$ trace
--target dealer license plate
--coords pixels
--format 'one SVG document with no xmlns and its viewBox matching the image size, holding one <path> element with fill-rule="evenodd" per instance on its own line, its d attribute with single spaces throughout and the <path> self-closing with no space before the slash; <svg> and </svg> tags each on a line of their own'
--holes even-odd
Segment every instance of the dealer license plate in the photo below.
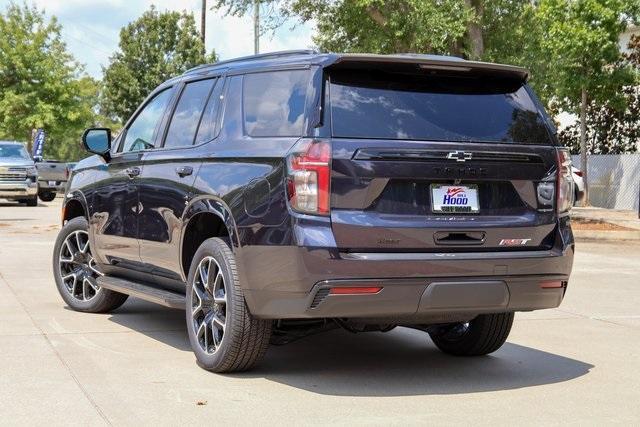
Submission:
<svg viewBox="0 0 640 427">
<path fill-rule="evenodd" d="M 432 206 L 433 213 L 475 213 L 479 212 L 479 208 L 478 189 L 477 185 L 453 185 L 431 184 Z"/>
</svg>

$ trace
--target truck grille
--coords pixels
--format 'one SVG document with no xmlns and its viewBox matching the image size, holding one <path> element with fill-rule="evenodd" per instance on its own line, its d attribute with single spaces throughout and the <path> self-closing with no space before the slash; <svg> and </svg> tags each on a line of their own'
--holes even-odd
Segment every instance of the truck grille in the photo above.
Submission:
<svg viewBox="0 0 640 427">
<path fill-rule="evenodd" d="M 0 181 L 11 182 L 18 182 L 26 180 L 27 176 L 26 168 L 14 167 L 10 167 L 8 168 L 0 168 Z"/>
</svg>

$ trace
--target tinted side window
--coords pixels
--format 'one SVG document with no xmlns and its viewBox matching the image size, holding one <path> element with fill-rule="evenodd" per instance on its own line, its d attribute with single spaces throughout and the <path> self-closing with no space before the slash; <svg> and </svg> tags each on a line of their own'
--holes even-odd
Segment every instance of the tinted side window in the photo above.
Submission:
<svg viewBox="0 0 640 427">
<path fill-rule="evenodd" d="M 298 70 L 294 71 L 279 71 L 244 75 L 243 102 L 245 129 L 248 135 L 257 137 L 266 136 L 301 136 L 303 128 L 305 103 L 309 77 L 309 72 L 305 70 Z"/>
<path fill-rule="evenodd" d="M 164 147 L 166 148 L 188 146 L 193 144 L 200 119 L 202 115 L 205 104 L 209 96 L 215 80 L 209 79 L 186 84 L 183 90 L 170 122 L 169 128 L 166 135 Z"/>
<path fill-rule="evenodd" d="M 204 109 L 204 112 L 200 121 L 195 141 L 195 144 L 199 144 L 210 141 L 216 136 L 216 130 L 218 114 L 220 103 L 220 98 L 222 91 L 223 81 L 219 80 L 215 85 Z"/>
<path fill-rule="evenodd" d="M 146 105 L 134 120 L 127 130 L 122 150 L 124 152 L 137 151 L 154 147 L 154 134 L 156 129 L 171 98 L 172 90 L 166 89 L 158 94 L 150 101 Z"/>
</svg>

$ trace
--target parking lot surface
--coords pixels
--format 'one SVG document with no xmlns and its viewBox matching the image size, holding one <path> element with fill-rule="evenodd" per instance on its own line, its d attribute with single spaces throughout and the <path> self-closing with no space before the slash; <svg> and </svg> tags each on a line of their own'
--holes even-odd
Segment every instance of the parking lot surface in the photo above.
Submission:
<svg viewBox="0 0 640 427">
<path fill-rule="evenodd" d="M 192 423 L 257 425 L 343 424 L 469 424 L 640 424 L 640 243 L 593 242 L 579 244 L 567 296 L 559 309 L 517 314 L 508 343 L 491 356 L 469 359 L 446 356 L 436 349 L 425 333 L 399 327 L 388 333 L 352 334 L 342 330 L 310 337 L 283 347 L 271 347 L 263 363 L 252 372 L 219 376 L 198 368 L 189 346 L 183 313 L 130 298 L 124 306 L 109 314 L 84 314 L 69 310 L 58 295 L 51 272 L 51 254 L 59 226 L 60 199 L 32 208 L 0 201 L 0 424 L 99 425 L 181 424 Z"/>
</svg>

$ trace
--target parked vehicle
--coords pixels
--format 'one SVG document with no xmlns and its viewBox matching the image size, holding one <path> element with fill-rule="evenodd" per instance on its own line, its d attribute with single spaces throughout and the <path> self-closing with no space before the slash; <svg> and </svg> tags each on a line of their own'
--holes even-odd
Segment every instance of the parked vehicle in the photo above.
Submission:
<svg viewBox="0 0 640 427">
<path fill-rule="evenodd" d="M 584 185 L 583 172 L 579 169 L 572 165 L 571 171 L 572 169 L 572 178 L 575 184 L 574 189 L 575 194 L 574 195 L 574 206 L 581 202 L 584 197 Z"/>
<path fill-rule="evenodd" d="M 38 196 L 42 201 L 47 202 L 54 200 L 58 192 L 64 192 L 69 174 L 69 171 L 66 163 L 56 160 L 46 160 L 42 161 L 36 162 L 36 167 L 38 171 Z"/>
<path fill-rule="evenodd" d="M 9 141 L 0 141 L 0 198 L 12 200 L 27 204 L 29 206 L 37 206 L 37 195 L 38 191 L 37 172 L 35 165 L 25 147 L 22 143 Z"/>
<path fill-rule="evenodd" d="M 200 366 L 218 373 L 248 369 L 261 359 L 269 343 L 282 344 L 312 333 L 340 327 L 356 332 L 389 330 L 401 325 L 428 332 L 438 348 L 449 354 L 468 356 L 484 355 L 499 349 L 508 337 L 515 312 L 557 307 L 564 297 L 572 266 L 574 243 L 568 215 L 573 199 L 569 152 L 558 145 L 554 127 L 527 84 L 527 71 L 517 67 L 426 55 L 317 54 L 306 50 L 254 56 L 198 67 L 157 87 L 112 142 L 109 129 L 87 129 L 82 140 L 93 156 L 80 162 L 73 171 L 64 201 L 62 229 L 54 247 L 53 267 L 58 290 L 67 304 L 77 311 L 106 312 L 121 306 L 130 295 L 186 311 L 188 337 Z"/>
</svg>

